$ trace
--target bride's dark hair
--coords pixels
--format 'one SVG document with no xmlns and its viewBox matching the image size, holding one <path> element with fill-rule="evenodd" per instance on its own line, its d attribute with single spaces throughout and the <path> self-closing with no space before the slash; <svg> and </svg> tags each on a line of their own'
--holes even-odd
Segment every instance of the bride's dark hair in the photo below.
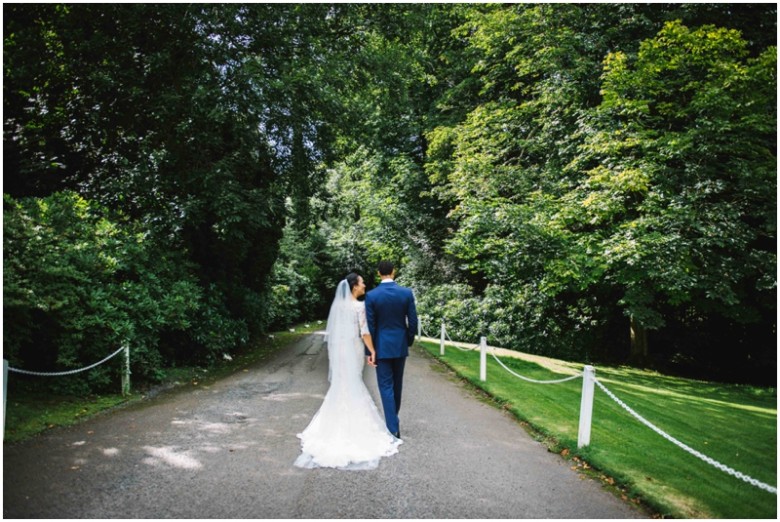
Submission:
<svg viewBox="0 0 780 522">
<path fill-rule="evenodd" d="M 353 272 L 353 273 L 348 274 L 345 278 L 349 285 L 350 291 L 351 291 L 358 282 L 359 276 L 360 278 L 359 274 Z"/>
</svg>

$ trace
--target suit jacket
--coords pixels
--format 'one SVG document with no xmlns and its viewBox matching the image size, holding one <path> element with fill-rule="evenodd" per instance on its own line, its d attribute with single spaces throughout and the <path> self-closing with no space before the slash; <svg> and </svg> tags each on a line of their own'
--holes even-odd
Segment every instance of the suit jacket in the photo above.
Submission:
<svg viewBox="0 0 780 522">
<path fill-rule="evenodd" d="M 417 329 L 418 321 L 414 296 L 411 289 L 397 285 L 395 282 L 381 284 L 366 294 L 365 302 L 367 323 L 377 354 L 377 359 L 383 359 L 407 357 L 409 353 L 408 348 L 413 342 Z"/>
</svg>

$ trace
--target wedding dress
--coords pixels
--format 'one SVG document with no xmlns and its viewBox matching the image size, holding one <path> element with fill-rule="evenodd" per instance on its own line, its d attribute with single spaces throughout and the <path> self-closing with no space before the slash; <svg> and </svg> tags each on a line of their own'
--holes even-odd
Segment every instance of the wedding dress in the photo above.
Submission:
<svg viewBox="0 0 780 522">
<path fill-rule="evenodd" d="M 355 470 L 376 469 L 381 458 L 395 454 L 402 441 L 394 437 L 387 429 L 384 419 L 380 414 L 363 381 L 362 374 L 365 358 L 361 335 L 368 333 L 364 303 L 353 298 L 346 280 L 340 282 L 329 314 L 327 330 L 330 387 L 319 410 L 304 431 L 297 436 L 301 439 L 302 453 L 295 461 L 294 466 L 305 468 L 324 467 Z"/>
</svg>

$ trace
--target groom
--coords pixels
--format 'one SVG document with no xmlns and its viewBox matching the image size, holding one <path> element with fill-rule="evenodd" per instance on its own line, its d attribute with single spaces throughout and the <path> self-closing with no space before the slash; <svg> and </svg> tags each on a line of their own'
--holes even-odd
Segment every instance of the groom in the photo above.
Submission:
<svg viewBox="0 0 780 522">
<path fill-rule="evenodd" d="M 406 359 L 409 353 L 408 347 L 413 343 L 418 321 L 413 293 L 410 289 L 395 284 L 395 268 L 391 262 L 381 261 L 378 267 L 381 282 L 379 286 L 366 294 L 365 303 L 367 324 L 376 350 L 376 362 L 368 358 L 368 363 L 377 366 L 377 380 L 388 430 L 397 438 L 401 439 L 398 415 L 401 403 L 403 373 Z"/>
</svg>

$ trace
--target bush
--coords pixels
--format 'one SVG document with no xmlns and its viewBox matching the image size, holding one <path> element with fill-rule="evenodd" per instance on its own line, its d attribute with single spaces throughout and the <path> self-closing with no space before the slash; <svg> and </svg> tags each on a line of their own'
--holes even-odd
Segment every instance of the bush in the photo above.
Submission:
<svg viewBox="0 0 780 522">
<path fill-rule="evenodd" d="M 305 313 L 307 301 L 311 299 L 309 295 L 313 290 L 311 281 L 305 276 L 295 271 L 293 267 L 287 266 L 277 263 L 274 267 L 271 278 L 271 302 L 269 308 L 269 324 L 274 329 L 283 329 L 301 318 Z"/>
<path fill-rule="evenodd" d="M 429 288 L 416 293 L 418 312 L 423 330 L 430 336 L 439 337 L 441 321 L 445 321 L 448 334 L 451 340 L 477 344 L 481 336 L 485 336 L 489 344 L 525 352 L 581 361 L 606 360 L 610 348 L 618 347 L 621 341 L 610 328 L 616 319 L 607 317 L 608 308 L 600 304 L 598 296 L 583 298 L 574 296 L 567 299 L 552 300 L 531 286 L 521 287 L 518 291 L 498 285 L 488 285 L 482 295 L 476 295 L 471 287 L 465 284 L 448 284 Z"/>
<path fill-rule="evenodd" d="M 442 319 L 445 323 L 448 335 L 453 341 L 478 342 L 478 338 L 483 329 L 482 316 L 478 299 L 474 297 L 470 286 L 463 284 L 448 284 L 430 288 L 423 292 L 415 293 L 417 304 L 418 317 L 424 332 L 434 337 L 439 337 Z"/>
<path fill-rule="evenodd" d="M 135 379 L 152 380 L 158 378 L 164 362 L 159 350 L 160 334 L 165 331 L 183 334 L 191 325 L 200 307 L 201 293 L 188 264 L 174 254 L 156 248 L 134 223 L 121 219 L 72 192 L 61 192 L 42 199 L 28 198 L 16 200 L 4 194 L 4 353 L 12 366 L 41 371 L 59 371 L 78 368 L 97 362 L 126 343 L 131 346 L 131 367 Z M 55 380 L 53 385 L 80 392 L 104 388 L 119 374 L 119 363 L 106 363 L 75 379 Z"/>
<path fill-rule="evenodd" d="M 196 321 L 191 331 L 192 339 L 195 344 L 187 355 L 188 362 L 195 361 L 201 363 L 210 364 L 219 358 L 222 354 L 232 352 L 238 347 L 245 345 L 249 340 L 249 328 L 245 320 L 233 317 L 224 305 L 226 298 L 216 285 L 211 285 L 208 289 L 203 305 L 196 314 Z"/>
</svg>

